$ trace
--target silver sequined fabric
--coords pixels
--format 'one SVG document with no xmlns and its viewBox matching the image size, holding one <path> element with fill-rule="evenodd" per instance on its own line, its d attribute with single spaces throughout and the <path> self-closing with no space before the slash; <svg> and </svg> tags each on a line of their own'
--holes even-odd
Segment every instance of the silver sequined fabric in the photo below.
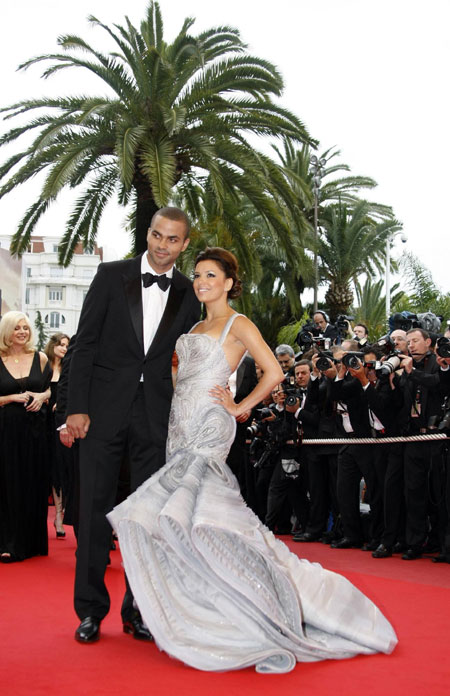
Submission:
<svg viewBox="0 0 450 696">
<path fill-rule="evenodd" d="M 166 465 L 107 516 L 118 533 L 125 569 L 137 604 L 159 647 L 171 655 L 198 669 L 224 671 L 253 666 L 262 673 L 291 671 L 297 662 L 346 658 L 360 653 L 391 652 L 397 641 L 393 628 L 374 604 L 343 577 L 297 557 L 262 524 L 241 498 L 237 482 L 224 461 L 235 434 L 235 420 L 220 405 L 214 404 L 208 392 L 216 384 L 226 385 L 231 372 L 221 346 L 236 315 L 232 316 L 219 342 L 207 335 L 189 334 L 180 337 L 177 343 L 179 369 L 170 417 Z"/>
</svg>

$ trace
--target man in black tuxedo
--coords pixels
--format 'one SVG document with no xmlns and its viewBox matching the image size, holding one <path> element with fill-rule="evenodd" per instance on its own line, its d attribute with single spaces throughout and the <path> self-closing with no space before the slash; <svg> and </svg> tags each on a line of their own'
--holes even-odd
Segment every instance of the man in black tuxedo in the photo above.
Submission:
<svg viewBox="0 0 450 696">
<path fill-rule="evenodd" d="M 78 642 L 91 643 L 99 638 L 101 621 L 109 611 L 110 601 L 104 579 L 111 538 L 111 529 L 105 516 L 115 504 L 118 478 L 123 456 L 129 456 L 130 482 L 132 492 L 161 467 L 165 460 L 165 447 L 172 392 L 171 363 L 176 339 L 190 329 L 199 317 L 200 307 L 189 280 L 174 268 L 174 262 L 189 243 L 189 221 L 184 212 L 176 208 L 162 208 L 152 219 L 147 237 L 148 252 L 133 259 L 101 264 L 87 294 L 81 314 L 70 369 L 67 417 L 66 424 L 70 436 L 80 439 L 80 513 L 75 584 L 75 609 L 81 621 L 75 635 Z M 121 612 L 124 631 L 139 639 L 150 640 L 151 636 L 135 608 L 128 582 Z"/>
</svg>

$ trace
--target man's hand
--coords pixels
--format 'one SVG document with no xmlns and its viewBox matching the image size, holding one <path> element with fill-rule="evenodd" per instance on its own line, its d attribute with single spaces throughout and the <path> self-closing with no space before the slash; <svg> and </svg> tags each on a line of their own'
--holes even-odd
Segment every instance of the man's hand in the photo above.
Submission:
<svg viewBox="0 0 450 696">
<path fill-rule="evenodd" d="M 400 366 L 404 369 L 407 374 L 411 373 L 413 369 L 413 357 L 402 354 L 397 355 L 401 360 Z"/>
<path fill-rule="evenodd" d="M 67 430 L 70 436 L 74 439 L 83 439 L 85 438 L 90 426 L 90 419 L 88 414 L 72 414 L 67 417 L 66 422 Z"/>
<path fill-rule="evenodd" d="M 363 363 L 357 357 L 358 363 L 358 368 L 349 368 L 349 373 L 354 377 L 359 380 L 362 386 L 366 386 L 369 381 L 366 375 Z"/>
<path fill-rule="evenodd" d="M 62 428 L 59 432 L 60 443 L 69 448 L 71 448 L 74 442 L 74 438 L 70 435 L 67 429 L 68 428 Z"/>
<path fill-rule="evenodd" d="M 438 362 L 439 366 L 445 370 L 447 369 L 447 368 L 450 364 L 450 358 L 445 358 L 440 356 L 436 354 L 437 364 Z"/>
</svg>

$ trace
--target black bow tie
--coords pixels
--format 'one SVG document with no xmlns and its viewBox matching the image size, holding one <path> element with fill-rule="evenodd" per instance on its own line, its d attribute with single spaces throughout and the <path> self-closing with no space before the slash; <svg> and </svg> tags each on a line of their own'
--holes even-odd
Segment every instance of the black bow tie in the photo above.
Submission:
<svg viewBox="0 0 450 696">
<path fill-rule="evenodd" d="M 171 283 L 171 279 L 164 274 L 160 275 L 155 275 L 151 273 L 143 273 L 142 276 L 143 285 L 145 288 L 149 287 L 156 282 L 161 290 L 165 292 L 169 287 Z"/>
</svg>

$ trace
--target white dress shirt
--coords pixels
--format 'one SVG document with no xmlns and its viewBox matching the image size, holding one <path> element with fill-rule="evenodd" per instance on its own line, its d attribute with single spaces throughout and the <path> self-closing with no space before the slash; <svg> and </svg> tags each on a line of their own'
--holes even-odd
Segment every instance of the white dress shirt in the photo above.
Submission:
<svg viewBox="0 0 450 696">
<path fill-rule="evenodd" d="M 162 291 L 156 282 L 148 287 L 144 287 L 141 280 L 142 303 L 143 311 L 143 327 L 144 349 L 145 354 L 147 353 L 155 335 L 164 312 L 170 290 Z M 155 272 L 148 262 L 147 253 L 144 253 L 141 260 L 141 273 L 150 273 L 154 275 L 163 275 Z M 168 278 L 172 278 L 173 274 L 173 267 L 164 273 Z"/>
</svg>

